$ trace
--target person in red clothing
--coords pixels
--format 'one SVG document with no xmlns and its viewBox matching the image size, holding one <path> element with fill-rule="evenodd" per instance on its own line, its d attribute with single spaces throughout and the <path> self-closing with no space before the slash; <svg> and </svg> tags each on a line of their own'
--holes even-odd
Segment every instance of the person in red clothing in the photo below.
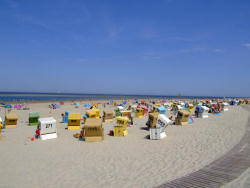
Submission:
<svg viewBox="0 0 250 188">
<path fill-rule="evenodd" d="M 41 127 L 37 126 L 36 133 L 36 138 L 38 139 L 40 136 L 40 128 Z"/>
<path fill-rule="evenodd" d="M 85 129 L 83 127 L 80 133 L 80 135 L 82 138 L 85 137 Z"/>
</svg>

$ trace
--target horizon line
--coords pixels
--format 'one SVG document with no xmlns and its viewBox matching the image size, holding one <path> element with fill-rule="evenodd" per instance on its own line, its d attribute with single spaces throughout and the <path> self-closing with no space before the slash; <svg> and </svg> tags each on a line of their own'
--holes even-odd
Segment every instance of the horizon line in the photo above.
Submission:
<svg viewBox="0 0 250 188">
<path fill-rule="evenodd" d="M 224 96 L 206 95 L 208 96 L 202 95 L 180 95 L 182 94 L 175 95 L 157 94 L 129 94 L 113 93 L 115 94 L 107 93 L 81 93 L 75 92 L 77 93 L 63 92 L 33 92 L 15 91 L 0 91 L 0 97 L 2 93 L 3 94 L 32 94 L 36 95 L 40 94 L 45 95 L 45 94 L 54 95 L 95 95 L 120 96 L 148 96 L 165 97 L 200 97 L 204 98 L 206 97 L 213 98 L 211 97 L 218 98 L 250 98 L 250 97 L 244 96 L 245 97 L 233 96 Z"/>
</svg>

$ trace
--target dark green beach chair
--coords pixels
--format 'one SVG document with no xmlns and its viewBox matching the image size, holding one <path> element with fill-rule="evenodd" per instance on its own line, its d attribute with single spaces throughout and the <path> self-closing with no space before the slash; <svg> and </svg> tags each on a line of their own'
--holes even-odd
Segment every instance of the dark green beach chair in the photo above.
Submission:
<svg viewBox="0 0 250 188">
<path fill-rule="evenodd" d="M 29 125 L 32 126 L 38 125 L 39 113 L 37 112 L 30 112 L 29 115 Z"/>
</svg>

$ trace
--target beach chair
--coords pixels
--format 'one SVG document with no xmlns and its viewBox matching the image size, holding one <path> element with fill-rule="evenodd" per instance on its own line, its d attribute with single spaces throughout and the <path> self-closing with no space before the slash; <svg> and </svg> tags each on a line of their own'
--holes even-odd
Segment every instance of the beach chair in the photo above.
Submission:
<svg viewBox="0 0 250 188">
<path fill-rule="evenodd" d="M 201 106 L 202 109 L 201 118 L 208 118 L 208 116 L 209 108 L 205 106 Z"/>
<path fill-rule="evenodd" d="M 149 109 L 145 106 L 141 106 L 141 107 L 143 110 L 143 116 L 147 116 L 148 110 Z M 144 102 L 144 104 L 145 104 L 145 103 Z"/>
<path fill-rule="evenodd" d="M 127 128 L 129 120 L 129 118 L 127 117 L 120 117 L 122 116 L 116 118 L 116 124 L 118 125 L 114 126 L 114 136 L 126 136 L 128 135 Z"/>
<path fill-rule="evenodd" d="M 190 112 L 189 112 L 185 110 L 179 110 L 177 114 L 177 116 L 175 120 L 175 125 L 187 125 L 188 123 L 188 119 L 190 115 Z"/>
<path fill-rule="evenodd" d="M 99 111 L 99 109 L 91 109 L 93 110 L 89 110 L 86 112 L 87 118 L 96 118 L 96 119 L 100 118 Z"/>
<path fill-rule="evenodd" d="M 116 118 L 116 124 L 119 126 L 125 127 L 123 128 L 126 129 L 128 125 L 129 119 L 128 117 L 124 117 L 120 116 Z"/>
<path fill-rule="evenodd" d="M 113 111 L 109 110 L 105 110 L 104 112 L 103 110 L 103 122 L 106 122 L 113 121 L 114 115 Z"/>
<path fill-rule="evenodd" d="M 35 126 L 36 125 L 37 126 L 38 125 L 39 113 L 37 112 L 30 112 L 29 115 L 29 125 L 31 126 Z"/>
<path fill-rule="evenodd" d="M 211 105 L 211 112 L 214 113 L 220 113 L 221 111 L 220 112 L 220 107 L 218 103 L 214 103 L 212 104 Z"/>
<path fill-rule="evenodd" d="M 99 142 L 104 140 L 104 132 L 102 126 L 102 121 L 101 119 L 91 118 L 87 118 L 83 128 L 85 141 L 88 142 Z"/>
<path fill-rule="evenodd" d="M 6 114 L 5 119 L 5 128 L 7 129 L 12 128 L 16 128 L 17 126 L 18 116 L 17 115 L 13 113 L 8 113 L 10 114 Z"/>
<path fill-rule="evenodd" d="M 125 111 L 121 111 L 122 115 L 122 117 L 128 117 L 129 118 L 131 114 L 131 110 L 127 110 Z"/>
<path fill-rule="evenodd" d="M 80 129 L 80 122 L 81 120 L 80 113 L 70 113 L 68 117 L 68 130 L 71 130 Z"/>
<path fill-rule="evenodd" d="M 167 118 L 164 114 L 159 114 L 157 118 L 156 126 L 152 128 L 150 128 L 150 139 L 153 140 L 158 140 L 162 139 L 166 137 L 165 129 L 171 122 L 171 120 Z"/>
<path fill-rule="evenodd" d="M 143 116 L 143 109 L 141 108 L 136 108 L 136 110 L 134 116 L 136 118 L 142 118 Z"/>
<path fill-rule="evenodd" d="M 164 114 L 165 116 L 166 112 L 166 108 L 162 106 L 161 106 L 157 108 L 157 110 L 159 113 L 160 114 Z"/>
<path fill-rule="evenodd" d="M 0 118 L 0 139 L 1 137 L 1 132 L 3 124 L 1 117 Z"/>
<path fill-rule="evenodd" d="M 47 118 L 39 118 L 38 122 L 39 122 L 38 128 L 40 129 L 40 136 L 41 140 L 44 140 L 57 138 L 57 134 L 56 121 L 53 117 L 49 117 Z"/>
<path fill-rule="evenodd" d="M 123 129 L 125 128 L 121 126 L 114 126 L 114 136 L 127 136 L 128 134 L 128 133 L 127 129 Z"/>
<path fill-rule="evenodd" d="M 146 125 L 147 125 L 148 128 L 152 128 L 156 127 L 157 120 L 159 113 L 160 112 L 153 112 L 149 113 L 148 117 L 148 121 Z"/>
<path fill-rule="evenodd" d="M 115 114 L 116 117 L 121 116 L 122 116 L 122 113 L 121 113 L 119 108 L 115 108 L 114 110 Z"/>
<path fill-rule="evenodd" d="M 195 111 L 195 115 L 197 118 L 201 118 L 202 116 L 202 106 L 201 105 L 197 105 Z"/>
</svg>

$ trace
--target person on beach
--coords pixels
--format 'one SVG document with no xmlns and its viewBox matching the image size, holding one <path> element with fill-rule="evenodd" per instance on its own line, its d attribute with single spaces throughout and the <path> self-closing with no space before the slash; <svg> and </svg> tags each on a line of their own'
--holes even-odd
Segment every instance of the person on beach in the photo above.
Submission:
<svg viewBox="0 0 250 188">
<path fill-rule="evenodd" d="M 40 136 L 40 126 L 38 124 L 36 131 L 36 135 L 35 136 L 37 140 Z"/>
<path fill-rule="evenodd" d="M 129 115 L 130 124 L 132 127 L 133 123 L 133 120 L 132 111 Z"/>
</svg>

